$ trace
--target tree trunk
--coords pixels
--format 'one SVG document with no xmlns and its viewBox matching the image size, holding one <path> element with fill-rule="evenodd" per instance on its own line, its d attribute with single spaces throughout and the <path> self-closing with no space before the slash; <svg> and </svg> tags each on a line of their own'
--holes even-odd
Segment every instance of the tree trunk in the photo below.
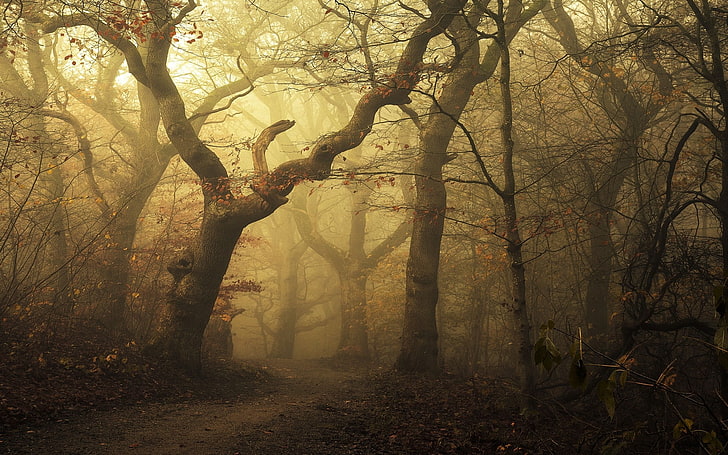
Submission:
<svg viewBox="0 0 728 455">
<path fill-rule="evenodd" d="M 589 223 L 589 249 L 590 253 L 587 258 L 589 267 L 585 300 L 585 317 L 588 335 L 597 335 L 607 333 L 609 326 L 609 290 L 614 252 L 612 246 L 611 236 L 609 223 L 611 218 L 608 211 L 600 210 L 591 214 L 592 218 Z"/>
<path fill-rule="evenodd" d="M 438 300 L 438 272 L 441 240 L 446 209 L 446 192 L 442 178 L 442 166 L 454 157 L 448 155 L 448 147 L 458 122 L 476 86 L 491 77 L 495 70 L 500 57 L 500 46 L 492 43 L 484 52 L 481 60 L 479 38 L 473 29 L 480 23 L 482 10 L 474 9 L 467 18 L 461 17 L 454 21 L 450 30 L 463 53 L 455 58 L 457 63 L 448 80 L 443 86 L 441 96 L 430 108 L 427 123 L 421 126 L 420 143 L 422 153 L 415 180 L 416 196 L 414 211 L 413 231 L 407 268 L 405 307 L 401 351 L 395 366 L 399 371 L 435 373 L 439 370 L 437 339 L 436 307 Z M 505 20 L 505 44 L 509 43 L 521 27 L 541 9 L 546 1 L 536 1 L 526 11 L 520 2 L 510 3 Z"/>
<path fill-rule="evenodd" d="M 61 203 L 63 199 L 66 189 L 62 168 L 57 160 L 53 160 L 53 168 L 48 170 L 49 176 L 43 178 L 47 181 L 52 210 L 50 217 L 50 239 L 52 273 L 54 274 L 53 283 L 55 297 L 54 302 L 54 309 L 59 314 L 65 316 L 71 315 L 73 308 L 73 293 L 71 287 L 71 273 L 69 265 L 68 228 Z M 45 122 L 41 122 L 43 132 L 47 133 Z"/>
<path fill-rule="evenodd" d="M 223 278 L 238 239 L 246 223 L 239 217 L 224 212 L 220 213 L 206 209 L 198 238 L 193 248 L 176 259 L 168 268 L 173 277 L 173 283 L 167 297 L 166 312 L 151 348 L 153 352 L 172 361 L 192 373 L 200 372 L 201 365 L 201 348 L 204 331 L 210 317 Z"/>
<path fill-rule="evenodd" d="M 593 220 L 590 224 L 590 243 L 588 280 L 585 307 L 585 320 L 590 336 L 608 333 L 610 320 L 609 301 L 609 290 L 614 252 L 611 247 L 610 218 L 615 209 L 618 195 L 624 183 L 628 168 L 636 164 L 640 139 L 667 101 L 659 101 L 646 104 L 632 93 L 624 80 L 612 71 L 606 61 L 597 54 L 593 59 L 589 53 L 594 52 L 580 43 L 574 23 L 561 2 L 554 2 L 544 9 L 543 15 L 558 34 L 562 47 L 576 63 L 603 83 L 603 88 L 598 93 L 601 106 L 613 121 L 619 132 L 618 145 L 614 152 L 614 157 L 601 174 L 604 178 L 595 177 L 588 168 L 587 173 L 595 201 L 588 209 Z M 660 64 L 650 48 L 644 48 L 642 56 L 646 66 L 655 76 L 660 92 L 667 100 L 672 90 L 671 77 Z"/>
<path fill-rule="evenodd" d="M 362 185 L 356 185 L 361 188 L 351 189 L 352 203 L 348 250 L 339 263 L 338 271 L 341 287 L 341 330 L 337 356 L 353 360 L 370 360 L 369 349 L 366 304 L 367 304 L 366 287 L 369 275 L 375 264 L 367 261 L 365 249 L 368 203 L 372 190 Z M 376 261 L 380 258 L 370 258 L 370 261 Z"/>
<path fill-rule="evenodd" d="M 487 305 L 485 299 L 485 294 L 482 281 L 473 280 L 475 285 L 471 290 L 471 298 L 470 307 L 468 313 L 468 336 L 465 347 L 465 361 L 463 374 L 466 376 L 470 376 L 478 372 L 480 368 L 480 361 L 483 348 L 484 322 L 487 315 Z"/>
<path fill-rule="evenodd" d="M 525 269 L 522 254 L 522 245 L 518 225 L 517 209 L 513 192 L 506 190 L 506 194 L 503 198 L 507 231 L 506 236 L 507 242 L 506 249 L 510 265 L 510 274 L 512 294 L 512 314 L 516 329 L 516 339 L 518 354 L 517 370 L 518 374 L 521 394 L 521 410 L 532 409 L 535 404 L 535 366 L 533 358 L 533 344 L 531 332 L 531 324 L 526 296 L 526 286 Z"/>
<path fill-rule="evenodd" d="M 438 354 L 438 335 L 436 317 L 436 306 L 439 298 L 438 277 L 440 250 L 446 207 L 446 192 L 442 178 L 443 157 L 451 136 L 443 137 L 438 143 L 431 142 L 425 138 L 434 135 L 437 125 L 433 124 L 433 127 L 427 130 L 420 141 L 424 148 L 422 158 L 422 163 L 415 179 L 416 196 L 415 205 L 415 215 L 406 272 L 406 295 L 403 328 L 400 353 L 396 363 L 396 368 L 401 371 L 435 374 L 439 371 Z"/>
<path fill-rule="evenodd" d="M 368 279 L 368 274 L 363 272 L 360 267 L 349 265 L 340 277 L 342 301 L 341 318 L 341 333 L 337 353 L 337 357 L 355 360 L 370 360 L 369 347 L 366 302 L 366 286 Z"/>
<path fill-rule="evenodd" d="M 116 210 L 111 213 L 103 213 L 109 220 L 106 255 L 103 259 L 102 278 L 100 292 L 103 306 L 100 310 L 100 320 L 114 335 L 130 330 L 135 337 L 133 322 L 126 312 L 132 276 L 131 258 L 133 254 L 138 222 L 147 202 L 165 171 L 170 160 L 173 155 L 171 147 L 154 146 L 150 144 L 140 164 L 140 169 L 128 185 L 129 189 L 123 192 Z"/>
<path fill-rule="evenodd" d="M 315 223 L 305 206 L 305 202 L 299 193 L 293 202 L 298 208 L 296 215 L 296 222 L 300 233 L 309 246 L 326 260 L 338 274 L 341 290 L 341 329 L 337 357 L 353 360 L 370 360 L 368 336 L 366 288 L 369 276 L 379 261 L 401 244 L 407 238 L 409 230 L 407 222 L 403 222 L 394 231 L 367 254 L 365 247 L 367 224 L 368 205 L 372 190 L 363 185 L 350 186 L 352 197 L 352 207 L 348 251 L 343 251 L 320 236 L 315 229 Z"/>
<path fill-rule="evenodd" d="M 301 241 L 287 252 L 283 254 L 283 263 L 280 271 L 279 282 L 280 302 L 281 306 L 278 323 L 269 358 L 293 358 L 293 354 L 295 345 L 296 327 L 299 315 L 298 302 L 298 277 L 299 263 L 308 246 L 305 242 Z"/>
<path fill-rule="evenodd" d="M 420 126 L 420 155 L 416 170 L 413 228 L 406 271 L 406 292 L 400 354 L 394 367 L 400 371 L 436 374 L 439 370 L 437 316 L 436 309 L 439 297 L 438 278 L 440 253 L 447 199 L 443 178 L 442 167 L 448 161 L 447 150 L 456 126 L 455 120 L 459 118 L 471 96 L 473 88 L 482 80 L 477 70 L 479 53 L 471 30 L 462 18 L 453 22 L 463 49 L 468 49 L 443 90 L 439 100 L 431 106 L 427 123 Z"/>
<path fill-rule="evenodd" d="M 133 42 L 119 36 L 103 18 L 94 18 L 82 15 L 43 17 L 43 32 L 50 33 L 62 27 L 85 26 L 94 28 L 97 34 L 124 53 L 129 72 L 142 84 L 149 87 L 158 104 L 165 131 L 180 156 L 199 178 L 204 199 L 203 219 L 199 234 L 188 251 L 167 267 L 173 277 L 173 285 L 168 295 L 165 322 L 160 328 L 150 349 L 175 362 L 192 373 L 199 372 L 202 336 L 235 245 L 244 227 L 253 222 L 269 215 L 287 201 L 286 197 L 298 182 L 308 179 L 320 180 L 329 177 L 332 162 L 337 155 L 360 145 L 372 128 L 376 115 L 383 106 L 411 103 L 409 95 L 418 82 L 423 68 L 422 60 L 431 39 L 441 34 L 464 5 L 465 0 L 447 0 L 430 3 L 431 14 L 415 28 L 402 51 L 394 74 L 371 89 L 359 100 L 348 123 L 339 131 L 323 137 L 314 145 L 308 158 L 288 161 L 269 173 L 256 162 L 256 169 L 266 177 L 253 184 L 254 195 L 236 197 L 231 190 L 227 171 L 215 153 L 201 141 L 191 122 L 187 119 L 184 102 L 167 69 L 167 63 L 172 37 L 176 32 L 176 27 L 197 5 L 191 1 L 174 13 L 168 3 L 160 0 L 146 0 L 153 20 L 146 26 L 153 27 L 156 38 L 148 41 L 146 54 L 142 55 Z M 265 130 L 260 137 L 267 136 L 266 148 L 277 134 L 293 126 L 293 122 L 281 121 Z M 254 148 L 254 161 L 259 157 Z"/>
<path fill-rule="evenodd" d="M 526 286 L 525 269 L 522 252 L 523 243 L 520 234 L 519 222 L 516 199 L 517 187 L 514 169 L 513 110 L 511 87 L 511 62 L 504 17 L 502 13 L 502 1 L 499 1 L 499 14 L 494 18 L 498 26 L 497 40 L 500 44 L 500 76 L 499 81 L 502 103 L 501 140 L 503 149 L 502 164 L 504 183 L 500 196 L 504 205 L 506 250 L 510 263 L 511 281 L 513 302 L 512 309 L 517 334 L 518 358 L 517 369 L 520 383 L 521 401 L 520 406 L 522 411 L 532 409 L 535 405 L 535 366 L 532 353 L 533 347 L 529 306 L 526 299 Z"/>
</svg>

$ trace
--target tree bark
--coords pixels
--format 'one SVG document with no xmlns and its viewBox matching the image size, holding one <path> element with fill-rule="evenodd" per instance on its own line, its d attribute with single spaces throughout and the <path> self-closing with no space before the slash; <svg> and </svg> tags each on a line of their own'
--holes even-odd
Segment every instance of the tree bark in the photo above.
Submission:
<svg viewBox="0 0 728 455">
<path fill-rule="evenodd" d="M 401 348 L 395 367 L 400 371 L 436 374 L 439 370 L 436 311 L 439 296 L 438 275 L 441 239 L 443 232 L 447 198 L 443 180 L 442 167 L 450 159 L 447 152 L 454 131 L 475 87 L 492 76 L 500 57 L 499 47 L 491 43 L 480 60 L 479 35 L 475 29 L 480 21 L 482 11 L 475 11 L 466 18 L 460 17 L 452 23 L 451 32 L 463 53 L 455 58 L 456 65 L 440 96 L 430 108 L 427 124 L 423 125 L 420 134 L 421 159 L 415 177 L 416 197 L 414 209 L 413 231 L 407 268 L 405 309 Z M 507 10 L 506 43 L 510 42 L 522 26 L 539 11 L 546 1 L 534 2 L 526 11 L 520 2 L 515 2 Z"/>
<path fill-rule="evenodd" d="M 589 267 L 584 309 L 584 314 L 588 335 L 600 335 L 608 333 L 610 325 L 609 292 L 614 254 L 611 236 L 611 221 L 619 193 L 624 184 L 629 167 L 637 165 L 639 140 L 667 101 L 652 101 L 644 107 L 639 98 L 632 93 L 624 80 L 620 78 L 600 55 L 590 55 L 593 51 L 583 46 L 580 42 L 573 22 L 560 1 L 553 1 L 542 12 L 553 29 L 557 31 L 562 47 L 573 61 L 604 84 L 600 94 L 601 106 L 614 121 L 619 133 L 613 158 L 604 170 L 600 170 L 601 179 L 587 170 L 592 198 L 588 206 L 589 230 Z M 646 47 L 642 57 L 645 67 L 655 75 L 660 93 L 667 98 L 672 92 L 672 78 L 659 63 L 652 50 Z"/>
<path fill-rule="evenodd" d="M 150 348 L 194 374 L 201 369 L 200 353 L 202 336 L 237 240 L 245 226 L 269 215 L 287 201 L 286 197 L 297 183 L 306 179 L 323 179 L 328 177 L 333 159 L 339 154 L 360 145 L 373 126 L 375 116 L 382 106 L 410 103 L 409 95 L 419 81 L 422 59 L 432 38 L 442 33 L 465 3 L 464 0 L 429 1 L 431 14 L 414 29 L 402 52 L 395 72 L 384 82 L 376 85 L 359 100 L 347 125 L 335 133 L 325 136 L 314 145 L 308 158 L 290 161 L 273 170 L 253 186 L 254 195 L 235 197 L 230 190 L 227 171 L 213 151 L 203 143 L 186 115 L 184 102 L 166 67 L 171 41 L 177 26 L 197 5 L 191 0 L 173 15 L 167 2 L 160 0 L 147 0 L 156 37 L 149 41 L 146 55 L 142 56 L 134 43 L 115 31 L 100 18 L 80 13 L 41 19 L 45 33 L 59 28 L 83 25 L 93 28 L 101 37 L 124 53 L 129 71 L 141 84 L 148 86 L 157 101 L 163 124 L 169 138 L 181 157 L 199 177 L 204 198 L 203 220 L 197 237 L 186 252 L 167 267 L 173 277 L 172 288 L 168 294 L 165 320 Z"/>
<path fill-rule="evenodd" d="M 369 274 L 355 264 L 349 264 L 340 276 L 342 290 L 341 333 L 337 350 L 337 357 L 353 360 L 370 360 L 368 331 L 366 286 Z"/>
<path fill-rule="evenodd" d="M 525 268 L 522 250 L 523 244 L 520 233 L 516 196 L 517 195 L 515 174 L 513 165 L 515 150 L 513 136 L 513 110 L 511 94 L 511 61 L 502 9 L 496 19 L 498 26 L 498 41 L 501 47 L 500 84 L 502 103 L 501 135 L 503 150 L 502 156 L 504 183 L 500 196 L 504 207 L 506 250 L 510 265 L 512 293 L 512 310 L 517 331 L 517 340 L 519 361 L 517 367 L 519 377 L 521 396 L 521 410 L 533 409 L 535 394 L 535 366 L 532 353 L 533 347 L 529 306 L 527 302 Z M 498 3 L 502 6 L 502 0 Z"/>
<path fill-rule="evenodd" d="M 394 231 L 367 254 L 365 247 L 368 208 L 367 204 L 372 191 L 358 184 L 352 191 L 352 207 L 348 251 L 343 251 L 321 237 L 315 230 L 313 221 L 303 205 L 303 200 L 297 199 L 296 221 L 300 233 L 309 246 L 326 260 L 338 274 L 341 290 L 341 326 L 339 342 L 336 356 L 343 359 L 358 361 L 366 361 L 370 359 L 367 317 L 367 301 L 366 288 L 369 277 L 379 261 L 405 241 L 409 233 L 409 226 L 407 220 L 400 224 Z"/>
<path fill-rule="evenodd" d="M 269 357 L 276 358 L 293 358 L 295 343 L 296 327 L 299 316 L 298 285 L 298 277 L 299 263 L 308 246 L 305 242 L 301 241 L 292 247 L 288 253 L 284 252 L 279 277 L 280 303 L 281 307 L 278 318 L 278 323 Z"/>
<path fill-rule="evenodd" d="M 442 118 L 440 122 L 431 121 L 422 133 L 420 142 L 423 147 L 422 160 L 415 178 L 416 196 L 412 235 L 406 273 L 406 295 L 401 347 L 395 366 L 400 371 L 415 372 L 433 374 L 439 371 L 437 318 L 436 309 L 439 295 L 438 276 L 441 240 L 443 231 L 446 206 L 446 193 L 442 177 L 442 168 L 445 152 L 450 139 L 445 130 L 440 129 L 441 124 L 449 121 Z M 445 136 L 438 137 L 440 132 L 445 132 Z"/>
</svg>

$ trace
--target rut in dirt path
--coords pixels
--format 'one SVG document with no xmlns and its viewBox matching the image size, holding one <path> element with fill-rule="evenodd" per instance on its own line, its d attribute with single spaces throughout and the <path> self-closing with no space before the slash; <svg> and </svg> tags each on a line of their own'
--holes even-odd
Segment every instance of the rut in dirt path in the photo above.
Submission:
<svg viewBox="0 0 728 455">
<path fill-rule="evenodd" d="M 349 415 L 343 409 L 367 393 L 367 372 L 362 370 L 338 370 L 318 361 L 271 360 L 260 363 L 260 367 L 270 374 L 270 379 L 259 385 L 256 391 L 236 398 L 156 404 L 141 404 L 105 411 L 91 412 L 79 417 L 12 435 L 0 444 L 0 453 L 25 454 L 155 454 L 186 454 L 205 455 L 254 454 L 357 453 L 348 449 L 344 452 L 306 448 L 313 442 L 311 438 L 328 440 L 330 432 L 334 439 L 351 434 L 340 414 Z M 348 445 L 356 446 L 356 442 L 343 441 Z M 332 441 L 340 446 L 342 441 Z"/>
</svg>

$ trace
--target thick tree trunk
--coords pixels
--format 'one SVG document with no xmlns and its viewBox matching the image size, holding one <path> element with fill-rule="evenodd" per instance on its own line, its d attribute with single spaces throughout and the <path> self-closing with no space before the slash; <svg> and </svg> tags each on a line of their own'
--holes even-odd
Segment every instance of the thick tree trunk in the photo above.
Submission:
<svg viewBox="0 0 728 455">
<path fill-rule="evenodd" d="M 213 314 L 207 326 L 203 338 L 203 347 L 202 351 L 205 358 L 224 360 L 231 360 L 233 357 L 233 341 L 232 324 L 235 317 L 243 313 L 245 309 L 233 309 L 224 316 Z"/>
<path fill-rule="evenodd" d="M 419 141 L 421 152 L 416 168 L 413 228 L 406 271 L 406 292 L 400 353 L 394 367 L 400 371 L 435 374 L 439 371 L 437 313 L 436 309 L 439 297 L 438 277 L 440 253 L 447 199 L 441 167 L 448 161 L 448 147 L 459 118 L 480 78 L 477 45 L 473 45 L 474 36 L 462 18 L 452 23 L 461 41 L 461 47 L 468 50 L 443 90 L 438 102 L 431 107 L 427 123 L 420 126 L 420 136 Z"/>
<path fill-rule="evenodd" d="M 610 213 L 614 212 L 618 195 L 624 183 L 628 168 L 636 164 L 640 139 L 652 121 L 666 104 L 672 92 L 672 78 L 660 64 L 650 48 L 644 48 L 642 57 L 646 66 L 655 76 L 659 89 L 665 100 L 646 104 L 632 93 L 624 80 L 612 71 L 605 60 L 598 55 L 591 59 L 592 49 L 586 48 L 580 43 L 574 23 L 561 2 L 554 2 L 544 8 L 543 15 L 558 33 L 562 47 L 576 63 L 603 83 L 603 90 L 596 93 L 601 97 L 600 103 L 619 130 L 618 146 L 610 163 L 601 173 L 602 177 L 591 176 L 590 181 L 595 201 L 589 209 L 589 216 L 594 218 L 590 226 L 590 235 L 589 269 L 585 307 L 586 332 L 592 335 L 600 335 L 608 332 L 610 323 L 609 298 L 609 285 L 611 280 L 613 255 L 609 222 Z"/>
<path fill-rule="evenodd" d="M 341 306 L 341 330 L 339 344 L 337 351 L 337 357 L 355 360 L 370 360 L 366 304 L 366 286 L 368 279 L 368 274 L 355 265 L 346 269 L 340 276 L 342 301 Z"/>
<path fill-rule="evenodd" d="M 421 167 L 415 180 L 416 193 L 415 215 L 406 272 L 406 299 L 400 353 L 395 366 L 399 371 L 416 372 L 433 374 L 439 371 L 438 344 L 438 335 L 436 317 L 436 308 L 439 296 L 438 277 L 440 250 L 446 207 L 446 192 L 442 178 L 443 158 L 450 136 L 443 138 L 436 144 L 425 139 L 426 133 L 420 143 L 424 145 Z"/>
<path fill-rule="evenodd" d="M 308 247 L 304 242 L 300 242 L 283 255 L 283 261 L 280 272 L 279 281 L 280 303 L 281 307 L 278 318 L 278 323 L 269 357 L 276 358 L 293 358 L 295 343 L 297 321 L 299 317 L 298 284 L 298 273 L 300 260 Z"/>
<path fill-rule="evenodd" d="M 102 276 L 101 287 L 103 306 L 100 310 L 100 320 L 114 335 L 130 330 L 135 337 L 133 322 L 126 312 L 132 275 L 131 257 L 134 253 L 134 247 L 139 219 L 149 198 L 155 189 L 173 155 L 171 147 L 162 147 L 158 145 L 144 149 L 150 152 L 142 155 L 140 170 L 129 183 L 129 189 L 124 192 L 114 213 L 103 213 L 104 216 L 109 218 L 108 236 L 106 254 L 101 272 Z"/>
<path fill-rule="evenodd" d="M 366 287 L 369 275 L 379 257 L 367 259 L 365 249 L 368 203 L 372 190 L 365 187 L 352 190 L 352 204 L 348 251 L 339 262 L 338 272 L 341 285 L 341 330 L 337 356 L 354 360 L 370 360 L 369 349 L 366 304 L 367 304 Z"/>
<path fill-rule="evenodd" d="M 462 16 L 452 23 L 451 32 L 464 52 L 458 56 L 457 65 L 442 90 L 442 94 L 430 109 L 427 123 L 421 126 L 420 143 L 422 154 L 416 178 L 416 195 L 413 231 L 407 268 L 405 308 L 401 350 L 395 366 L 400 371 L 435 373 L 439 370 L 437 339 L 436 307 L 438 300 L 438 272 L 441 240 L 446 209 L 446 192 L 442 179 L 442 166 L 453 157 L 448 155 L 448 147 L 457 124 L 476 86 L 491 77 L 495 70 L 500 57 L 500 46 L 492 43 L 483 54 L 481 59 L 479 38 L 474 31 L 481 18 L 479 10 L 473 10 L 466 21 Z M 521 27 L 543 7 L 545 0 L 534 2 L 526 11 L 520 2 L 510 3 L 505 19 L 505 44 L 509 43 Z"/>
<path fill-rule="evenodd" d="M 181 157 L 199 177 L 204 198 L 203 222 L 198 236 L 189 251 L 168 266 L 174 281 L 168 296 L 166 322 L 160 329 L 151 348 L 193 373 L 199 371 L 202 336 L 235 245 L 244 226 L 269 215 L 283 204 L 295 184 L 306 179 L 326 179 L 330 173 L 332 161 L 338 154 L 358 146 L 372 129 L 376 113 L 385 105 L 397 105 L 410 103 L 409 94 L 419 82 L 423 57 L 432 38 L 441 34 L 464 5 L 465 0 L 447 0 L 430 3 L 431 14 L 414 29 L 401 54 L 394 75 L 375 86 L 359 100 L 349 121 L 342 129 L 321 139 L 314 145 L 308 158 L 286 162 L 253 186 L 255 195 L 235 197 L 230 189 L 227 171 L 218 158 L 200 139 L 186 115 L 184 102 L 167 69 L 167 61 L 176 26 L 197 6 L 192 0 L 173 14 L 168 3 L 160 0 L 147 0 L 156 38 L 148 41 L 148 51 L 143 56 L 134 43 L 119 35 L 102 19 L 79 14 L 43 18 L 43 31 L 49 33 L 59 28 L 84 25 L 94 28 L 99 35 L 124 53 L 129 72 L 142 84 L 149 87 L 156 100 L 167 135 Z M 278 133 L 291 127 L 293 122 L 280 122 L 270 127 L 267 146 Z"/>
<path fill-rule="evenodd" d="M 585 318 L 587 326 L 587 333 L 591 335 L 607 334 L 609 326 L 609 295 L 610 279 L 612 271 L 612 263 L 614 255 L 609 224 L 611 218 L 608 211 L 601 210 L 590 215 L 594 218 L 589 222 L 589 247 L 590 253 L 587 258 L 589 267 L 585 300 Z"/>
<path fill-rule="evenodd" d="M 244 226 L 248 224 L 239 216 L 225 212 L 217 213 L 212 210 L 206 210 L 199 235 L 194 247 L 176 259 L 168 268 L 174 280 L 167 297 L 166 313 L 151 347 L 152 352 L 172 361 L 192 373 L 199 373 L 201 366 L 201 348 L 204 331 L 209 320 L 220 286 L 236 244 Z"/>
</svg>

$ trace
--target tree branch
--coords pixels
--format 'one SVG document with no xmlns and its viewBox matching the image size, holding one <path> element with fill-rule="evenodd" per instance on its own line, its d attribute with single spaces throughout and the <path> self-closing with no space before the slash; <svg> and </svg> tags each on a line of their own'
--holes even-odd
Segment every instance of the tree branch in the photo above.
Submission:
<svg viewBox="0 0 728 455">
<path fill-rule="evenodd" d="M 401 223 L 390 235 L 375 247 L 367 256 L 365 268 L 373 268 L 384 257 L 401 245 L 411 235 L 412 227 L 410 220 L 408 219 Z"/>
<path fill-rule="evenodd" d="M 251 186 L 252 189 L 272 206 L 277 207 L 286 203 L 288 199 L 279 193 L 276 188 L 272 188 L 264 183 L 269 170 L 265 156 L 265 153 L 270 145 L 277 135 L 286 131 L 295 125 L 295 121 L 287 120 L 281 120 L 273 124 L 263 130 L 252 147 L 252 154 L 254 169 L 256 174 L 262 178 Z"/>
<path fill-rule="evenodd" d="M 294 198 L 294 202 L 293 215 L 299 232 L 306 244 L 335 267 L 339 269 L 343 268 L 344 264 L 345 253 L 334 245 L 326 240 L 316 231 L 310 215 L 303 205 L 306 201 L 302 198 Z"/>
<path fill-rule="evenodd" d="M 84 165 L 83 171 L 86 177 L 87 182 L 94 196 L 96 196 L 95 201 L 104 216 L 111 217 L 111 211 L 106 199 L 97 182 L 94 173 L 94 158 L 86 130 L 75 116 L 67 112 L 61 112 L 48 109 L 41 109 L 40 113 L 45 116 L 55 118 L 64 122 L 72 127 L 77 138 L 79 149 L 83 159 Z"/>
<path fill-rule="evenodd" d="M 252 149 L 254 169 L 256 173 L 260 175 L 269 173 L 269 171 L 265 156 L 265 153 L 269 146 L 278 134 L 282 133 L 293 127 L 295 125 L 295 121 L 287 120 L 280 120 L 263 130 L 254 144 Z"/>
<path fill-rule="evenodd" d="M 50 33 L 54 32 L 60 28 L 65 28 L 79 26 L 87 26 L 91 28 L 103 39 L 121 51 L 125 57 L 129 71 L 139 83 L 148 86 L 149 82 L 143 60 L 137 48 L 132 41 L 122 36 L 122 33 L 114 29 L 102 21 L 98 18 L 95 19 L 85 14 L 78 13 L 66 16 L 59 16 L 38 21 L 44 33 Z M 39 20 L 36 16 L 35 20 Z"/>
<path fill-rule="evenodd" d="M 308 158 L 289 161 L 281 165 L 270 174 L 269 185 L 280 189 L 282 195 L 287 195 L 296 183 L 308 179 L 321 180 L 327 178 L 331 171 L 331 164 L 336 156 L 361 144 L 373 127 L 375 114 L 385 105 L 402 105 L 411 102 L 409 95 L 418 83 L 422 68 L 422 60 L 431 39 L 444 32 L 447 27 L 466 2 L 462 0 L 445 0 L 438 2 L 430 1 L 432 14 L 415 29 L 400 57 L 396 71 L 385 83 L 375 86 L 359 100 L 347 125 L 337 132 L 324 136 L 314 145 Z"/>
<path fill-rule="evenodd" d="M 708 324 L 699 320 L 692 318 L 684 319 L 671 322 L 660 323 L 648 321 L 642 323 L 640 328 L 643 330 L 648 330 L 662 332 L 672 332 L 687 328 L 693 328 L 709 336 L 715 335 L 715 329 Z"/>
</svg>

